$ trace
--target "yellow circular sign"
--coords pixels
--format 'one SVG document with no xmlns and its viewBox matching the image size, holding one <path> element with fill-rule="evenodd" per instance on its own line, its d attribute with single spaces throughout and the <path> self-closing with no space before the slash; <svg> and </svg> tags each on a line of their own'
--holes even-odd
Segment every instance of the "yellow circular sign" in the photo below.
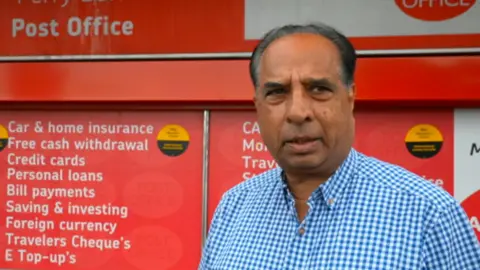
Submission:
<svg viewBox="0 0 480 270">
<path fill-rule="evenodd" d="M 0 151 L 4 150 L 7 147 L 8 143 L 9 136 L 8 134 L 8 130 L 2 125 L 0 125 Z"/>
<path fill-rule="evenodd" d="M 186 129 L 179 125 L 171 124 L 172 125 L 167 125 L 161 129 L 157 136 L 157 145 L 161 152 L 168 156 L 178 156 L 184 153 L 187 149 L 190 141 L 190 137 Z"/>
<path fill-rule="evenodd" d="M 439 153 L 443 145 L 444 140 L 442 135 L 438 128 L 432 125 L 428 124 L 420 124 L 411 128 L 408 132 L 406 136 L 405 141 L 407 149 L 413 156 L 424 159 L 433 157 Z"/>
</svg>

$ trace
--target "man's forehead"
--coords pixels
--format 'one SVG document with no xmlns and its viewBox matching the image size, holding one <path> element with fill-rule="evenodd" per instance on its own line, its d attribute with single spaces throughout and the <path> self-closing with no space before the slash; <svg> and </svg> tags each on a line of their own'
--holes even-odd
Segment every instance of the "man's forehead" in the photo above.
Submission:
<svg viewBox="0 0 480 270">
<path fill-rule="evenodd" d="M 261 80 L 269 79 L 284 80 L 293 76 L 304 77 L 314 77 L 318 78 L 327 77 L 331 77 L 339 75 L 340 67 L 340 59 L 338 51 L 332 42 L 322 36 L 311 34 L 294 34 L 289 36 L 283 37 L 273 42 L 265 51 L 261 60 L 260 67 L 260 74 Z"/>
<path fill-rule="evenodd" d="M 327 38 L 318 34 L 310 33 L 294 33 L 292 34 L 286 35 L 279 38 L 270 43 L 266 50 L 272 49 L 276 47 L 287 46 L 295 46 L 312 47 L 325 46 L 329 46 L 335 49 L 335 45 Z"/>
</svg>

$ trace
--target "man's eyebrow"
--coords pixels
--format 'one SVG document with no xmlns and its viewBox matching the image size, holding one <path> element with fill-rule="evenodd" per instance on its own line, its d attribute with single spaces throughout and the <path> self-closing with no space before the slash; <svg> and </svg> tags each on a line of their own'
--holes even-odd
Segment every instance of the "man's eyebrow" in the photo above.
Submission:
<svg viewBox="0 0 480 270">
<path fill-rule="evenodd" d="M 308 85 L 325 86 L 333 89 L 333 88 L 337 87 L 335 85 L 332 81 L 327 78 L 307 78 L 301 81 L 304 85 Z M 268 81 L 270 82 L 265 82 L 262 87 L 264 89 L 271 89 L 282 88 L 286 87 L 286 85 L 280 82 Z"/>
<path fill-rule="evenodd" d="M 303 80 L 303 84 L 319 86 L 324 86 L 334 89 L 332 88 L 336 88 L 336 85 L 332 81 L 327 78 L 322 78 L 318 79 L 314 78 L 310 78 Z"/>
<path fill-rule="evenodd" d="M 310 78 L 303 80 L 304 85 L 305 84 L 322 85 L 331 85 L 333 84 L 329 79 L 325 78 L 316 79 L 314 78 Z"/>
<path fill-rule="evenodd" d="M 281 83 L 277 82 L 267 82 L 263 84 L 263 88 L 278 88 L 283 87 L 285 86 Z"/>
</svg>

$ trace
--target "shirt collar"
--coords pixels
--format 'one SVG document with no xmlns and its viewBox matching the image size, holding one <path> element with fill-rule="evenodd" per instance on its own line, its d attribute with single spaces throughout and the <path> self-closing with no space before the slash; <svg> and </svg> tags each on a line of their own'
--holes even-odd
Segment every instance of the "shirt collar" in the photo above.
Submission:
<svg viewBox="0 0 480 270">
<path fill-rule="evenodd" d="M 319 186 L 312 194 L 309 200 L 314 201 L 321 201 L 325 203 L 328 207 L 332 209 L 337 203 L 341 198 L 347 186 L 354 174 L 355 174 L 358 156 L 358 152 L 352 148 L 349 153 L 349 154 L 342 164 L 330 178 L 324 183 Z M 287 185 L 285 173 L 281 169 L 280 174 L 281 178 L 284 189 L 286 190 L 287 196 L 293 199 Z"/>
</svg>

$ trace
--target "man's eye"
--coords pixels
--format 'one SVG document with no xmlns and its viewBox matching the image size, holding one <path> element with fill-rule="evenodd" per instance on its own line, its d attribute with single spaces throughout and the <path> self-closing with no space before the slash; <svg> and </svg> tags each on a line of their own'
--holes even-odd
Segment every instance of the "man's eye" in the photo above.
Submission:
<svg viewBox="0 0 480 270">
<path fill-rule="evenodd" d="M 285 90 L 283 89 L 270 89 L 272 90 L 268 90 L 266 93 L 266 96 L 276 95 L 285 93 Z"/>
<path fill-rule="evenodd" d="M 311 89 L 312 92 L 319 93 L 328 91 L 332 91 L 328 88 L 323 86 L 312 86 Z"/>
</svg>

